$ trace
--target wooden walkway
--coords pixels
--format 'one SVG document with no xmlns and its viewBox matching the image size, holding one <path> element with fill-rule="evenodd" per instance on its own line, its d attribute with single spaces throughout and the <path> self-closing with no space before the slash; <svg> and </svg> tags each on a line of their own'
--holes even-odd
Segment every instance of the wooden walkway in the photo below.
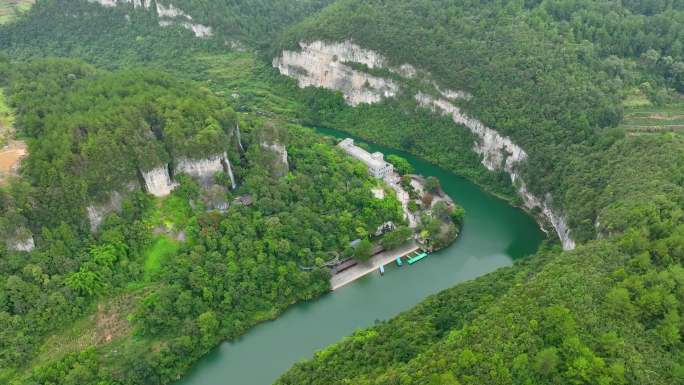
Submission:
<svg viewBox="0 0 684 385">
<path fill-rule="evenodd" d="M 338 274 L 332 276 L 330 282 L 332 290 L 335 290 L 368 274 L 379 269 L 379 267 L 394 262 L 397 256 L 401 255 L 402 257 L 419 249 L 418 245 L 413 240 L 409 243 L 394 250 L 387 251 L 377 254 L 370 258 L 367 262 L 358 264 Z"/>
</svg>

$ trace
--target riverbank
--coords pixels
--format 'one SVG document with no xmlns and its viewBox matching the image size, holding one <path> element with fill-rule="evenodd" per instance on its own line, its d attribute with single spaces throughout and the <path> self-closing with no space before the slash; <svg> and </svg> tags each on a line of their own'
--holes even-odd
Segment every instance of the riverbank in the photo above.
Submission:
<svg viewBox="0 0 684 385">
<path fill-rule="evenodd" d="M 380 266 L 386 265 L 395 261 L 397 256 L 405 256 L 419 249 L 418 245 L 413 240 L 405 245 L 393 250 L 382 252 L 373 256 L 366 262 L 358 264 L 338 274 L 332 276 L 330 280 L 331 288 L 333 291 L 342 287 L 374 271 L 378 270 Z"/>
<path fill-rule="evenodd" d="M 512 264 L 514 260 L 533 254 L 538 248 L 544 237 L 532 217 L 490 194 L 472 182 L 413 155 L 370 143 L 369 151 L 400 155 L 409 161 L 417 174 L 427 177 L 433 176 L 439 179 L 445 194 L 455 197 L 467 214 L 458 241 L 441 250 L 431 254 L 429 258 L 409 267 L 389 268 L 384 276 L 376 272 L 334 291 L 310 301 L 302 301 L 292 306 L 271 322 L 264 322 L 251 329 L 240 338 L 224 343 L 201 360 L 177 385 L 220 385 L 229 377 L 232 383 L 243 385 L 258 385 L 271 384 L 284 372 L 298 361 L 310 358 L 318 351 L 361 328 L 372 326 L 378 320 L 387 320 L 423 301 L 426 297 L 462 282 L 467 281 Z M 347 138 L 347 133 L 327 131 L 332 136 Z M 395 249 L 389 262 L 393 261 L 399 251 Z"/>
<path fill-rule="evenodd" d="M 433 155 L 411 149 L 398 149 L 397 146 L 381 138 L 373 138 L 356 131 L 339 129 L 317 125 L 312 125 L 309 121 L 297 120 L 289 120 L 290 123 L 299 124 L 310 128 L 321 134 L 330 136 L 339 139 L 349 137 L 363 143 L 370 144 L 375 147 L 385 147 L 384 152 L 388 154 L 395 154 L 403 157 L 412 156 L 418 158 L 432 166 L 442 168 L 471 182 L 485 192 L 524 212 L 534 220 L 538 227 L 546 236 L 546 238 L 555 237 L 559 240 L 552 225 L 547 218 L 540 214 L 532 211 L 523 204 L 522 199 L 517 193 L 512 185 L 506 186 L 487 183 L 475 172 L 466 168 L 455 167 L 451 164 L 446 163 Z"/>
</svg>

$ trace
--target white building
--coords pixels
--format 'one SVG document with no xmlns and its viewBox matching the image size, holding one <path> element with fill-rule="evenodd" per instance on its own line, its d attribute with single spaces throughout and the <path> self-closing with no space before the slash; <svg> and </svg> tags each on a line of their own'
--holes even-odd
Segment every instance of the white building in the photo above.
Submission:
<svg viewBox="0 0 684 385">
<path fill-rule="evenodd" d="M 376 152 L 372 154 L 361 148 L 355 145 L 353 139 L 348 138 L 339 143 L 339 147 L 343 148 L 349 155 L 363 162 L 368 167 L 370 175 L 377 178 L 385 178 L 393 172 L 393 166 L 385 161 L 382 153 Z"/>
</svg>

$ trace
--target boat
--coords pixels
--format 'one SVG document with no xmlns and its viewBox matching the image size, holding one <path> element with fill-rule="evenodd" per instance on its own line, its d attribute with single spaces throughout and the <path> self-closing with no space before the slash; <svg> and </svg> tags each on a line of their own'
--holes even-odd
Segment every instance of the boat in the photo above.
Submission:
<svg viewBox="0 0 684 385">
<path fill-rule="evenodd" d="M 384 275 L 385 269 L 384 271 L 384 267 L 382 264 L 379 268 L 380 274 L 383 275 Z"/>
<path fill-rule="evenodd" d="M 423 259 L 428 256 L 428 254 L 424 252 L 422 252 L 408 259 L 408 264 L 411 265 Z"/>
<path fill-rule="evenodd" d="M 402 259 L 401 261 L 401 256 L 398 256 L 395 261 L 397 265 L 398 266 L 402 266 L 403 264 Z"/>
</svg>

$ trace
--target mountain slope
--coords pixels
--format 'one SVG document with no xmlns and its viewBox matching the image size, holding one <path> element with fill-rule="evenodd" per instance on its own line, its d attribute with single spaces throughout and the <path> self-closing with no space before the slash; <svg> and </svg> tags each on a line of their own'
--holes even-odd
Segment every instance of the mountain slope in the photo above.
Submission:
<svg viewBox="0 0 684 385">
<path fill-rule="evenodd" d="M 522 2 L 472 4 L 435 1 L 405 2 L 360 1 L 346 0 L 337 2 L 287 32 L 271 54 L 278 58 L 282 51 L 303 51 L 297 43 L 323 40 L 332 44 L 351 40 L 362 49 L 368 49 L 386 58 L 386 67 L 409 65 L 419 70 L 415 81 L 395 97 L 401 100 L 412 98 L 419 91 L 441 98 L 439 89 L 465 92 L 473 97 L 450 102 L 504 136 L 509 137 L 530 156 L 518 169 L 531 192 L 539 198 L 551 193 L 549 206 L 565 215 L 577 241 L 587 240 L 596 237 L 596 224 L 603 207 L 597 204 L 601 189 L 607 187 L 595 179 L 590 192 L 568 181 L 592 176 L 578 173 L 567 166 L 598 150 L 602 142 L 616 133 L 610 129 L 621 121 L 623 107 L 621 99 L 640 86 L 655 99 L 658 94 L 673 95 L 672 87 L 681 90 L 684 85 L 684 54 L 677 43 L 684 35 L 680 21 L 684 13 L 679 3 L 657 8 L 651 13 L 638 7 L 620 7 L 608 2 L 568 2 L 543 1 L 525 6 Z M 633 41 L 614 41 L 604 38 L 611 28 L 639 29 L 643 32 L 628 34 Z M 440 146 L 439 135 L 434 137 L 429 153 L 448 152 L 448 148 Z M 597 17 L 605 12 L 619 16 L 616 27 Z M 405 149 L 410 150 L 411 141 L 400 138 L 394 142 L 405 142 Z M 375 138 L 376 127 L 366 127 L 366 131 Z M 667 31 L 659 34 L 654 30 L 659 23 Z"/>
<path fill-rule="evenodd" d="M 334 127 L 414 153 L 464 175 L 522 205 L 532 202 L 530 212 L 551 221 L 558 233 L 578 245 L 569 253 L 552 244 L 515 266 L 446 291 L 405 314 L 326 349 L 310 361 L 298 364 L 278 381 L 283 384 L 414 384 L 548 383 L 655 384 L 684 382 L 682 261 L 684 246 L 684 144 L 680 130 L 634 130 L 633 108 L 646 108 L 652 121 L 679 115 L 684 70 L 682 52 L 682 1 L 610 1 L 564 0 L 479 2 L 350 0 L 299 2 L 291 14 L 280 1 L 208 2 L 180 0 L 158 2 L 168 11 L 171 3 L 186 14 L 174 24 L 162 25 L 157 7 L 137 8 L 130 4 L 108 7 L 84 1 L 41 1 L 25 18 L 0 30 L 0 50 L 14 60 L 29 60 L 46 55 L 75 56 L 108 69 L 136 65 L 172 70 L 174 76 L 195 78 L 225 97 L 248 123 L 249 131 L 287 120 Z M 240 210 L 219 225 L 213 216 L 193 215 L 187 226 L 202 228 L 201 248 L 182 250 L 182 264 L 157 271 L 155 260 L 145 265 L 142 255 L 164 255 L 165 243 L 148 253 L 135 247 L 151 240 L 131 237 L 133 266 L 128 272 L 135 278 L 154 276 L 162 286 L 151 293 L 136 291 L 126 298 L 140 299 L 135 328 L 144 338 L 124 340 L 126 357 L 115 354 L 119 344 L 74 350 L 2 374 L 20 381 L 81 383 L 105 378 L 117 384 L 171 381 L 221 338 L 237 336 L 255 322 L 276 315 L 289 301 L 272 303 L 274 289 L 267 285 L 245 303 L 219 300 L 216 294 L 235 293 L 218 279 L 203 282 L 211 288 L 211 300 L 193 284 L 193 266 L 227 279 L 233 275 L 221 267 L 224 241 L 235 251 L 242 247 L 226 239 L 253 236 L 267 222 Z M 63 255 L 77 254 L 79 264 L 96 258 L 73 244 L 73 235 L 62 226 L 46 232 L 31 265 L 10 252 L 0 299 L 2 320 L 8 327 L 0 340 L 5 346 L 30 347 L 46 335 L 14 332 L 30 328 L 12 306 L 36 294 L 46 267 L 42 256 L 53 258 L 50 263 L 76 271 L 77 264 Z M 288 195 L 288 185 L 271 186 L 257 153 L 246 158 L 255 168 L 247 187 L 267 197 L 258 208 L 271 214 Z M 6 226 L 32 208 L 31 189 L 21 183 L 3 203 Z M 299 299 L 323 292 L 322 275 L 302 276 L 286 270 Z M 328 155 L 307 130 L 294 130 L 302 162 Z M 188 18 L 212 28 L 212 35 L 199 37 L 181 23 Z M 142 211 L 162 222 L 186 215 L 182 204 L 166 213 Z M 5 349 L 7 363 L 32 357 L 30 349 Z M 335 182 L 355 174 L 345 166 L 330 178 Z M 195 305 L 179 310 L 172 299 L 181 296 Z M 312 215 L 302 219 L 317 229 L 324 224 Z M 129 210 L 149 209 L 149 201 L 141 200 Z M 229 314 L 218 331 L 214 320 L 221 313 Z M 259 46 L 263 63 L 249 50 Z M 165 336 L 165 330 L 179 330 L 184 335 Z M 247 223 L 241 232 L 230 223 Z M 122 228 L 139 217 L 127 216 Z M 87 227 L 83 210 L 77 220 Z M 293 246 L 290 259 L 301 258 Z M 236 308 L 258 310 L 232 313 Z M 193 196 L 193 187 L 180 190 Z"/>
<path fill-rule="evenodd" d="M 681 20 L 684 7 L 680 2 L 629 3 L 574 1 L 506 2 L 394 2 L 341 0 L 286 32 L 273 49 L 274 66 L 303 86 L 312 84 L 343 93 L 343 103 L 315 103 L 328 109 L 315 116 L 320 124 L 328 124 L 435 159 L 447 159 L 452 148 L 443 145 L 454 126 L 464 126 L 475 134 L 473 146 L 476 152 L 491 136 L 477 134 L 476 119 L 522 148 L 528 156 L 509 165 L 515 154 L 507 144 L 498 148 L 503 156 L 497 169 L 510 173 L 525 204 L 525 189 L 520 188 L 521 179 L 531 192 L 567 218 L 578 249 L 570 253 L 548 250 L 532 257 L 538 271 L 522 264 L 514 268 L 519 283 L 491 302 L 455 288 L 408 313 L 324 350 L 311 361 L 297 365 L 277 383 L 292 384 L 620 383 L 679 383 L 683 381 L 681 268 L 683 195 L 682 137 L 678 132 L 645 134 L 613 128 L 622 121 L 622 112 L 636 93 L 650 105 L 676 109 L 682 88 Z M 399 110 L 406 114 L 421 113 L 421 106 L 453 118 L 453 125 L 436 126 L 443 132 L 398 130 L 381 123 Z M 462 294 L 477 304 L 468 316 L 443 311 L 461 306 Z M 354 95 L 371 92 L 370 105 L 351 106 Z M 491 286 L 497 275 L 480 278 L 474 285 Z M 490 161 L 488 153 L 479 153 L 485 167 Z M 355 87 L 356 78 L 371 80 Z M 382 82 L 396 86 L 389 93 Z M 341 100 L 331 94 L 327 100 Z"/>
</svg>

